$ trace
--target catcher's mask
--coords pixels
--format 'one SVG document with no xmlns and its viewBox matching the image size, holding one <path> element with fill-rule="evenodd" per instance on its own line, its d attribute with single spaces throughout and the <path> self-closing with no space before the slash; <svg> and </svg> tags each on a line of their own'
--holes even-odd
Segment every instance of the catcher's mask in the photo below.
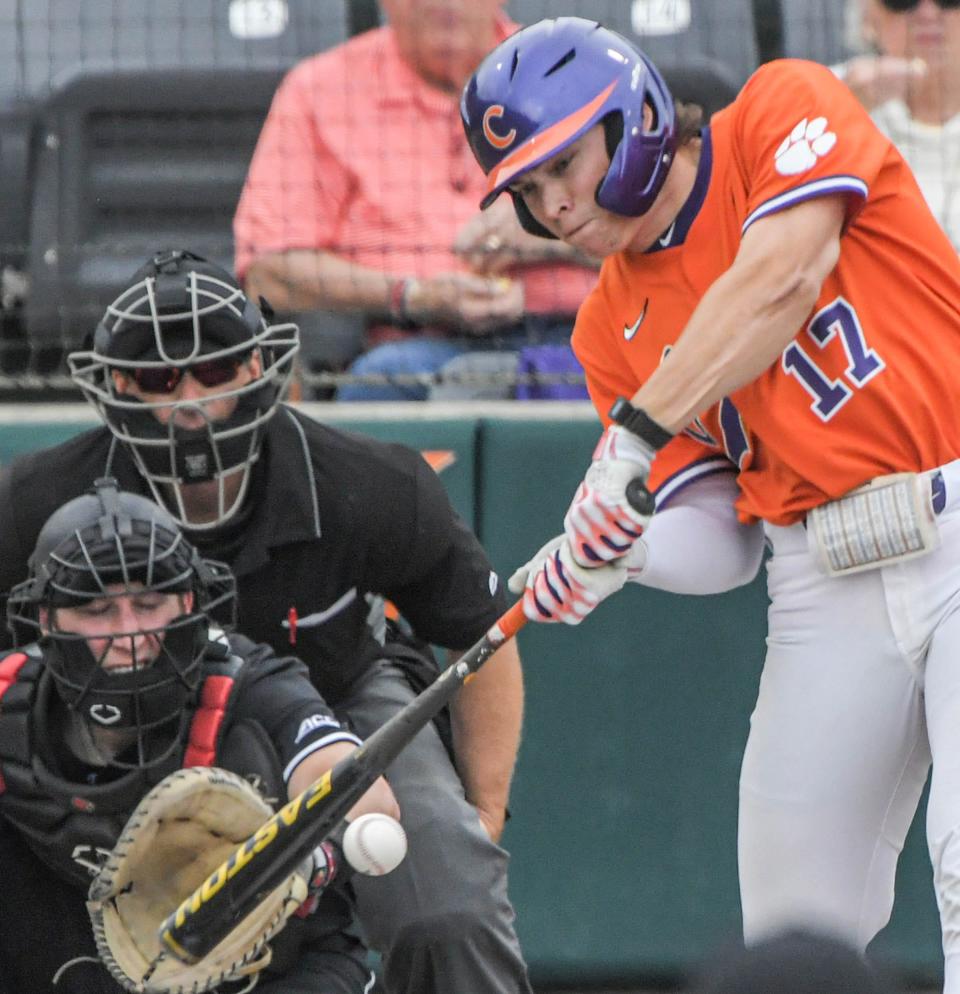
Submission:
<svg viewBox="0 0 960 994">
<path fill-rule="evenodd" d="M 547 238 L 555 238 L 531 213 L 522 198 L 509 188 L 512 183 L 583 136 L 592 126 L 603 123 L 611 162 L 595 193 L 596 202 L 605 209 L 623 216 L 639 216 L 650 210 L 671 168 L 677 144 L 675 105 L 666 83 L 652 62 L 626 39 L 594 22 L 576 16 L 543 20 L 518 31 L 487 55 L 466 85 L 461 100 L 461 118 L 472 152 L 488 177 L 488 190 L 480 206 L 486 208 L 505 190 L 511 194 L 520 224 L 530 233 Z M 652 111 L 652 125 L 644 125 L 644 107 Z"/>
<path fill-rule="evenodd" d="M 166 504 L 180 523 L 194 530 L 216 528 L 237 513 L 247 493 L 252 467 L 259 456 L 266 424 L 274 414 L 292 374 L 294 358 L 300 346 L 296 324 L 268 325 L 263 314 L 225 270 L 186 250 L 161 251 L 135 273 L 130 286 L 111 303 L 93 335 L 92 346 L 67 357 L 73 378 L 116 437 L 128 446 L 155 499 Z M 201 524 L 188 519 L 182 487 L 211 480 L 218 484 L 214 518 Z M 191 366 L 198 381 L 209 387 L 224 384 L 221 391 L 208 390 L 201 399 L 176 399 L 172 392 Z M 247 383 L 235 384 L 241 368 L 254 354 L 260 358 L 261 374 Z M 213 419 L 205 405 L 210 401 L 232 400 L 234 409 L 223 419 Z M 237 493 L 230 497 L 225 480 L 241 472 Z M 151 398 L 148 402 L 129 392 L 135 384 Z M 262 301 L 266 315 L 273 314 Z"/>
<path fill-rule="evenodd" d="M 68 502 L 48 519 L 41 531 L 29 563 L 29 578 L 12 590 L 7 604 L 8 622 L 20 642 L 25 634 L 38 639 L 58 694 L 65 704 L 94 727 L 136 732 L 136 760 L 113 759 L 117 766 L 138 769 L 160 761 L 156 740 L 148 741 L 150 731 L 181 718 L 200 681 L 202 660 L 209 637 L 209 611 L 234 605 L 235 581 L 226 565 L 203 559 L 185 539 L 172 515 L 145 497 L 119 491 L 113 479 L 97 480 L 93 491 Z M 153 594 L 179 594 L 183 611 L 156 627 L 117 631 L 121 597 L 147 604 Z M 67 630 L 60 620 L 62 609 L 92 606 L 96 612 L 84 621 L 84 632 Z M 124 649 L 125 666 L 106 668 L 103 664 L 116 645 Z M 192 594 L 192 607 L 184 596 Z M 96 655 L 89 642 L 96 641 Z M 103 618 L 102 628 L 93 624 Z"/>
</svg>

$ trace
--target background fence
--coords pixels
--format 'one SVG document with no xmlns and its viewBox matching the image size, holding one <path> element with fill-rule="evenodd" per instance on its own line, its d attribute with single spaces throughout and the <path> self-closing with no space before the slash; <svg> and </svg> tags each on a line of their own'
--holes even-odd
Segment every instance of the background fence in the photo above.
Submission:
<svg viewBox="0 0 960 994">
<path fill-rule="evenodd" d="M 230 267 L 233 257 L 231 221 L 254 144 L 275 87 L 285 70 L 305 56 L 322 51 L 379 22 L 378 4 L 369 0 L 0 0 L 0 385 L 9 390 L 70 386 L 61 376 L 63 350 L 78 345 L 140 262 L 162 245 L 186 245 Z M 676 94 L 715 109 L 727 102 L 758 63 L 786 53 L 832 63 L 844 54 L 843 0 L 507 0 L 505 11 L 520 23 L 570 12 L 596 18 L 638 42 L 659 62 Z"/>
</svg>

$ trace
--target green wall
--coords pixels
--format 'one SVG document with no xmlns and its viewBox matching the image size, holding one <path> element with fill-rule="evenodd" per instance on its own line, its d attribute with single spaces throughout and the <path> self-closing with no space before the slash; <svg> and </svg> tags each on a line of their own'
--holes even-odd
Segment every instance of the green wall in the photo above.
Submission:
<svg viewBox="0 0 960 994">
<path fill-rule="evenodd" d="M 764 652 L 767 599 L 762 575 L 748 587 L 717 597 L 681 597 L 632 587 L 604 604 L 577 628 L 529 625 L 519 637 L 527 684 L 526 724 L 505 844 L 512 853 L 511 884 L 521 938 L 536 981 L 587 990 L 592 984 L 674 982 L 709 950 L 737 933 L 739 922 L 735 852 L 737 775 Z M 504 579 L 559 528 L 569 499 L 588 463 L 598 428 L 592 420 L 515 420 L 484 417 L 405 421 L 337 421 L 342 425 L 425 450 L 454 452 L 456 460 L 440 473 L 458 510 L 474 525 Z M 916 984 L 936 984 L 942 974 L 939 933 L 920 817 L 901 861 L 894 920 L 876 942 L 877 950 Z M 80 423 L 0 425 L 0 464 L 19 453 L 64 439 L 81 427 Z"/>
</svg>

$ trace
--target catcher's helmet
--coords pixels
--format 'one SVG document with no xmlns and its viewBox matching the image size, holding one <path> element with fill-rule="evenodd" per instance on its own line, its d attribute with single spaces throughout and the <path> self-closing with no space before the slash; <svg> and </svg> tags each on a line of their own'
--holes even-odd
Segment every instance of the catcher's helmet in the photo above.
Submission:
<svg viewBox="0 0 960 994">
<path fill-rule="evenodd" d="M 248 489 L 252 466 L 259 457 L 265 426 L 275 412 L 291 374 L 299 346 L 297 326 L 290 324 L 268 325 L 261 312 L 227 271 L 185 250 L 160 252 L 134 274 L 131 285 L 111 303 L 95 331 L 91 348 L 68 356 L 71 375 L 117 438 L 128 446 L 155 499 L 166 504 L 180 523 L 194 530 L 215 528 L 238 512 Z M 235 410 L 224 420 L 213 420 L 202 403 L 195 400 L 158 400 L 147 403 L 119 389 L 112 372 L 131 375 L 134 370 L 180 368 L 248 357 L 258 351 L 263 374 L 243 386 L 228 386 L 215 397 L 235 399 Z M 218 481 L 217 511 L 208 523 L 188 521 L 182 486 L 210 480 Z M 203 426 L 187 428 L 177 424 L 177 411 L 189 410 L 202 416 Z M 224 478 L 242 471 L 238 494 L 228 501 Z"/>
<path fill-rule="evenodd" d="M 468 142 L 488 178 L 488 191 L 480 206 L 485 208 L 517 179 L 575 141 L 598 122 L 605 124 L 611 163 L 595 194 L 598 205 L 623 216 L 640 216 L 651 207 L 663 184 L 676 151 L 676 117 L 673 99 L 661 75 L 647 57 L 619 34 L 578 16 L 542 20 L 517 32 L 488 54 L 466 85 L 461 101 L 461 115 Z M 520 196 L 510 191 L 521 223 L 526 230 L 542 237 L 554 237 L 532 216 Z M 653 112 L 652 126 L 644 128 L 644 106 Z"/>
<path fill-rule="evenodd" d="M 210 637 L 209 612 L 234 604 L 235 580 L 226 565 L 203 559 L 186 540 L 173 516 L 147 498 L 118 490 L 116 480 L 100 479 L 91 492 L 67 502 L 50 517 L 41 530 L 29 562 L 29 578 L 11 591 L 7 606 L 8 622 L 21 642 L 25 634 L 39 639 L 45 663 L 63 702 L 91 724 L 110 729 L 136 732 L 136 761 L 115 761 L 116 765 L 142 767 L 163 758 L 152 753 L 145 733 L 180 718 L 199 683 L 201 662 Z M 193 594 L 192 608 L 159 628 L 115 633 L 105 619 L 103 637 L 106 646 L 98 657 L 87 642 L 90 635 L 63 629 L 57 610 L 128 595 L 155 593 Z M 117 639 L 130 641 L 132 665 L 122 670 L 108 670 L 101 665 Z M 150 634 L 150 652 L 137 651 L 137 639 Z"/>
</svg>

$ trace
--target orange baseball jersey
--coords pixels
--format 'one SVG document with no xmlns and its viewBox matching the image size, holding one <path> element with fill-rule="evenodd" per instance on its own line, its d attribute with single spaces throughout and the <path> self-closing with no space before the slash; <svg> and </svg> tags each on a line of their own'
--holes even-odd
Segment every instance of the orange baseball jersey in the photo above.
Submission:
<svg viewBox="0 0 960 994">
<path fill-rule="evenodd" d="M 620 253 L 605 260 L 597 287 L 581 307 L 572 342 L 586 372 L 592 399 L 603 421 L 616 395 L 631 396 L 669 352 L 705 291 L 733 262 L 744 232 L 757 220 L 813 197 L 839 195 L 848 201 L 839 262 L 824 283 L 815 307 L 777 362 L 756 379 L 704 413 L 656 455 L 651 478 L 660 506 L 680 487 L 706 473 L 736 468 L 741 491 L 737 506 L 741 519 L 787 524 L 801 519 L 807 510 L 883 474 L 933 468 L 960 457 L 960 260 L 928 208 L 908 166 L 843 83 L 824 67 L 797 59 L 763 65 L 750 79 L 732 105 L 714 116 L 704 135 L 695 187 L 673 224 L 645 254 Z"/>
</svg>

